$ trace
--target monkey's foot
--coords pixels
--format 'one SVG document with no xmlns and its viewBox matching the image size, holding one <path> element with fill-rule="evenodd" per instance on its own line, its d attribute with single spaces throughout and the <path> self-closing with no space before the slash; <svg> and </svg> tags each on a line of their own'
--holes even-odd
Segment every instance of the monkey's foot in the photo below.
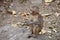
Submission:
<svg viewBox="0 0 60 40">
<path fill-rule="evenodd" d="M 26 38 L 31 38 L 33 36 L 29 36 Z"/>
</svg>

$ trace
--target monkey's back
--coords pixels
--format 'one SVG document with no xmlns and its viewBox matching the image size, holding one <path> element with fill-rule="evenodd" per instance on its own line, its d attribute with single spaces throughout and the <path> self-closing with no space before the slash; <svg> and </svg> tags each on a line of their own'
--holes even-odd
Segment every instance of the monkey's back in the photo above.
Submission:
<svg viewBox="0 0 60 40">
<path fill-rule="evenodd" d="M 40 13 L 38 16 L 33 19 L 31 19 L 33 24 L 31 25 L 41 28 L 43 28 L 43 24 L 44 20 L 43 22 L 43 17 Z"/>
<path fill-rule="evenodd" d="M 32 23 L 33 21 L 32 28 L 30 25 L 31 30 L 36 37 L 39 33 L 39 31 L 40 33 L 43 27 L 43 18 L 39 13 L 38 17 L 34 18 L 36 19 L 31 19 L 33 20 Z M 34 22 L 34 20 L 35 20 L 35 21 Z"/>
</svg>

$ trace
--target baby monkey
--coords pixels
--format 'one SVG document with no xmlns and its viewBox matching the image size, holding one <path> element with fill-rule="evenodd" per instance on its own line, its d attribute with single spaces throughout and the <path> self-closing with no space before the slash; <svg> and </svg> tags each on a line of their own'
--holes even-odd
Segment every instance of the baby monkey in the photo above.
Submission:
<svg viewBox="0 0 60 40">
<path fill-rule="evenodd" d="M 39 8 L 37 6 L 33 6 L 30 10 L 31 12 L 30 13 L 30 17 L 28 21 L 25 22 L 29 25 L 29 26 L 31 33 L 30 37 L 29 35 L 28 38 L 31 37 L 37 37 L 39 35 L 39 31 L 40 33 L 43 27 L 43 17 L 42 17 L 40 13 L 39 15 Z"/>
</svg>

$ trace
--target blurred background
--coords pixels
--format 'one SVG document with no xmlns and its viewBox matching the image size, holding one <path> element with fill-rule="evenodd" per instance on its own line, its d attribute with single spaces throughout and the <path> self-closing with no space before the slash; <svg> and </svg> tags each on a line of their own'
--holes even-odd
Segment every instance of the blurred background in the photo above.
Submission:
<svg viewBox="0 0 60 40">
<path fill-rule="evenodd" d="M 0 40 L 60 40 L 60 0 L 0 0 Z M 44 22 L 44 26 L 42 30 L 43 34 L 38 36 L 37 38 L 27 38 L 27 37 L 30 33 L 28 29 L 25 28 L 25 26 L 21 26 L 24 24 L 22 22 L 26 20 L 23 20 L 23 15 L 21 18 L 21 14 L 25 14 L 23 13 L 29 14 L 30 8 L 33 6 L 38 6 L 39 8 L 39 12 L 43 17 Z M 29 15 L 25 18 L 28 19 L 27 17 L 29 17 Z"/>
</svg>

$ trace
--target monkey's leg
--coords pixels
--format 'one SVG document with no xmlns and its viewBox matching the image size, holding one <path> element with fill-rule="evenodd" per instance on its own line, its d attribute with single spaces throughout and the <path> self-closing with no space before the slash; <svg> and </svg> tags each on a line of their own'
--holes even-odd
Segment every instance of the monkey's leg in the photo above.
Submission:
<svg viewBox="0 0 60 40">
<path fill-rule="evenodd" d="M 33 26 L 31 24 L 30 29 L 32 35 L 33 33 Z"/>
<path fill-rule="evenodd" d="M 33 31 L 34 37 L 36 37 L 40 34 L 38 33 L 42 30 L 38 27 L 34 27 Z"/>
<path fill-rule="evenodd" d="M 29 38 L 31 38 L 33 35 L 33 26 L 29 26 L 31 33 L 28 37 Z"/>
</svg>

